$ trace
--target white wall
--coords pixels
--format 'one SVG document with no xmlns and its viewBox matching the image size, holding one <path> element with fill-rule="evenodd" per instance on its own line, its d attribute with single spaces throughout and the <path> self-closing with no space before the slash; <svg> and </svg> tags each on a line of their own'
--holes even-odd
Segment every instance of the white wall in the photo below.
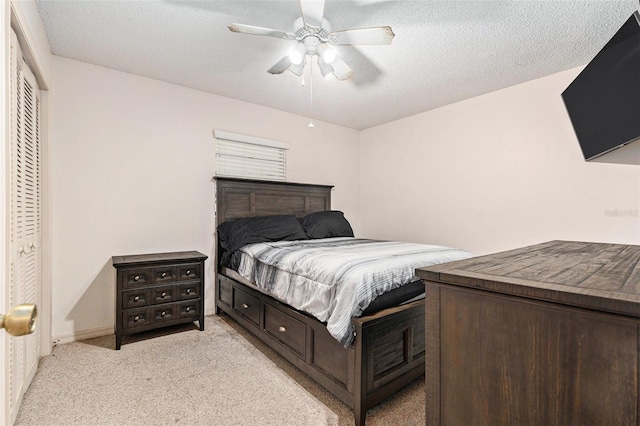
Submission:
<svg viewBox="0 0 640 426">
<path fill-rule="evenodd" d="M 373 128 L 361 132 L 361 234 L 367 237 L 406 240 L 461 247 L 478 255 L 556 239 L 640 244 L 640 167 L 631 165 L 588 163 L 584 161 L 560 95 L 580 70 L 574 69 Z"/>
<path fill-rule="evenodd" d="M 53 336 L 63 342 L 112 332 L 114 321 L 114 270 L 110 261 L 113 255 L 197 249 L 207 255 L 206 312 L 213 312 L 214 185 L 210 180 L 214 174 L 215 154 L 214 129 L 284 141 L 289 143 L 287 179 L 291 181 L 336 185 L 332 197 L 333 206 L 344 211 L 358 230 L 359 226 L 359 132 L 317 121 L 313 130 L 307 127 L 308 118 L 54 56 L 52 68 L 54 79 L 53 118 Z"/>
</svg>

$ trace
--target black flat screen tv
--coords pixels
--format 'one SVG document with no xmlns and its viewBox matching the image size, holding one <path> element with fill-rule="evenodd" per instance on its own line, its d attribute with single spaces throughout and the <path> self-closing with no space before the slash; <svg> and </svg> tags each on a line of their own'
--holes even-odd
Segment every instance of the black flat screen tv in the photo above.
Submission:
<svg viewBox="0 0 640 426">
<path fill-rule="evenodd" d="M 591 160 L 640 138 L 640 14 L 635 11 L 613 37 L 567 88 L 562 94 L 563 100 L 584 156 L 585 160 Z"/>
</svg>

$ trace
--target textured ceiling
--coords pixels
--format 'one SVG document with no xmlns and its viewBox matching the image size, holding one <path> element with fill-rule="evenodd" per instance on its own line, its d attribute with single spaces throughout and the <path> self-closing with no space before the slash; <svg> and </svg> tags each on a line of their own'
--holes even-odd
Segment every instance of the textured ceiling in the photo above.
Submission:
<svg viewBox="0 0 640 426">
<path fill-rule="evenodd" d="M 396 35 L 390 46 L 338 46 L 335 50 L 356 73 L 351 80 L 339 81 L 333 77 L 323 78 L 314 63 L 313 78 L 313 97 L 310 103 L 309 64 L 306 69 L 306 86 L 301 86 L 299 77 L 288 71 L 281 75 L 272 75 L 265 72 L 289 51 L 296 42 L 230 32 L 226 27 L 233 22 L 291 31 L 300 11 L 298 0 L 120 1 L 36 0 L 53 54 L 290 112 L 357 129 L 367 128 L 588 63 L 638 7 L 638 0 L 577 1 L 573 0 L 517 1 L 364 1 L 326 0 L 325 15 L 335 30 L 390 25 Z"/>
</svg>

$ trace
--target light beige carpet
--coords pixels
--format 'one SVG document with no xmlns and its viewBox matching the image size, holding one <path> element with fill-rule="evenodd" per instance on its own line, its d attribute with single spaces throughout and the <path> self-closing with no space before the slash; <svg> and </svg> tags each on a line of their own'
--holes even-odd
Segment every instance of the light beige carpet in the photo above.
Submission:
<svg viewBox="0 0 640 426">
<path fill-rule="evenodd" d="M 15 425 L 137 425 L 141 424 L 240 425 L 305 425 L 314 426 L 353 425 L 353 418 L 350 409 L 265 345 L 243 330 L 233 320 L 223 317 L 206 317 L 205 331 L 201 332 L 193 325 L 183 325 L 126 337 L 120 351 L 115 351 L 115 336 L 109 336 L 57 346 L 52 355 L 42 358 L 37 373 L 22 403 Z M 408 426 L 424 424 L 424 379 L 415 382 L 389 400 L 368 412 L 367 425 L 403 425 Z"/>
</svg>

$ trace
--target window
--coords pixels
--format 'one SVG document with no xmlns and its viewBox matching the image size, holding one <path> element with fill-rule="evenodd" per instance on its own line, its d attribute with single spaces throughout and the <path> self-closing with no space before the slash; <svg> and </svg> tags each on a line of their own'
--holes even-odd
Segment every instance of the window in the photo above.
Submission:
<svg viewBox="0 0 640 426">
<path fill-rule="evenodd" d="M 216 150 L 216 175 L 219 176 L 282 181 L 286 180 L 286 152 L 289 146 L 283 142 L 219 131 L 213 131 L 217 143 Z"/>
</svg>

